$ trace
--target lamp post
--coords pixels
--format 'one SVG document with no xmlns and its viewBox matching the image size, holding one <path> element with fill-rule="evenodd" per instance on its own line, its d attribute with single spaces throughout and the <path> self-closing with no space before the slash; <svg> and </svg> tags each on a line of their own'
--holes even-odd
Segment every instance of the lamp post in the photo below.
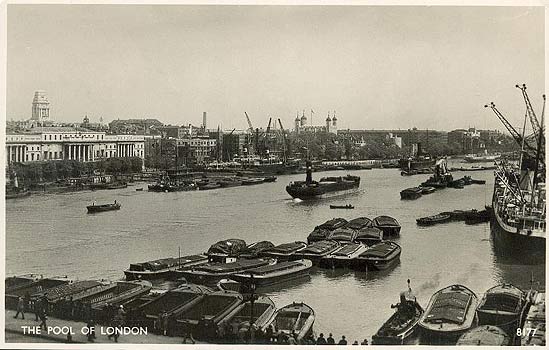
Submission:
<svg viewBox="0 0 549 350">
<path fill-rule="evenodd" d="M 249 287 L 250 299 L 250 317 L 249 334 L 249 338 L 248 342 L 252 344 L 253 338 L 253 331 L 252 327 L 253 323 L 254 305 L 254 302 L 256 298 L 255 289 L 256 291 L 256 285 L 255 285 L 253 273 L 250 273 L 250 283 Z"/>
</svg>

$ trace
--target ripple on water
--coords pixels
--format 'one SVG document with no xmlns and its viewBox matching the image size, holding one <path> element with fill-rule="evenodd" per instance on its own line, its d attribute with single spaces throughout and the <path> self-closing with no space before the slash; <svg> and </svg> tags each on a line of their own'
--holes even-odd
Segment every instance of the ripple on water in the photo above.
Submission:
<svg viewBox="0 0 549 350">
<path fill-rule="evenodd" d="M 400 201 L 399 191 L 425 180 L 427 176 L 402 177 L 397 169 L 376 169 L 367 171 L 352 171 L 362 177 L 360 194 L 312 202 L 291 200 L 284 190 L 289 181 L 302 180 L 303 175 L 280 176 L 275 183 L 250 187 L 246 186 L 220 190 L 170 193 L 138 192 L 133 188 L 104 191 L 71 193 L 39 196 L 39 200 L 10 201 L 6 203 L 6 271 L 10 274 L 37 272 L 46 275 L 69 275 L 82 279 L 91 278 L 120 279 L 130 263 L 178 255 L 179 248 L 182 255 L 205 252 L 212 243 L 230 237 L 241 238 L 249 243 L 260 240 L 269 240 L 276 244 L 305 239 L 316 225 L 334 217 L 350 219 L 360 216 L 373 218 L 379 215 L 389 215 L 397 218 L 402 226 L 401 238 L 396 239 L 403 249 L 399 265 L 388 271 L 353 271 L 313 269 L 309 280 L 288 284 L 267 293 L 279 307 L 294 301 L 304 301 L 316 310 L 315 330 L 326 333 L 331 332 L 338 338 L 344 333 L 349 340 L 369 338 L 393 312 L 389 305 L 398 301 L 399 292 L 407 288 L 406 281 L 410 277 L 412 288 L 424 307 L 433 293 L 449 284 L 464 283 L 480 295 L 491 286 L 504 281 L 528 288 L 532 270 L 537 280 L 545 282 L 544 266 L 527 267 L 503 263 L 493 257 L 488 224 L 466 226 L 462 222 L 424 228 L 416 226 L 415 218 L 453 209 L 483 208 L 490 201 L 493 178 L 492 172 L 475 172 L 472 177 L 488 180 L 485 190 L 482 186 L 471 186 L 461 190 L 450 189 L 439 191 L 415 201 Z M 112 202 L 116 199 L 123 204 L 120 211 L 87 216 L 85 207 L 93 202 Z M 356 210 L 338 211 L 329 209 L 329 204 L 352 203 Z"/>
</svg>

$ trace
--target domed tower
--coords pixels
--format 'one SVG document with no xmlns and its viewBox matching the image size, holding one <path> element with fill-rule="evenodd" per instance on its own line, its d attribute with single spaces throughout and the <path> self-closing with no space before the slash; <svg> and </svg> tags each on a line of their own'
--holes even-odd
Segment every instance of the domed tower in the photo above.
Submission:
<svg viewBox="0 0 549 350">
<path fill-rule="evenodd" d="M 305 126 L 307 123 L 307 117 L 305 115 L 305 111 L 303 111 L 303 114 L 300 120 L 301 122 L 301 126 Z"/>
<path fill-rule="evenodd" d="M 32 120 L 35 120 L 41 123 L 49 120 L 49 114 L 50 104 L 47 98 L 46 92 L 41 90 L 35 92 L 32 104 Z"/>
<path fill-rule="evenodd" d="M 336 113 L 334 110 L 334 115 L 332 119 L 332 125 L 331 132 L 336 133 L 337 133 L 337 122 Z"/>
<path fill-rule="evenodd" d="M 333 120 L 331 120 L 329 112 L 328 113 L 328 117 L 326 119 L 326 132 L 331 132 L 331 121 Z"/>
<path fill-rule="evenodd" d="M 300 119 L 298 115 L 298 113 L 296 113 L 296 117 L 294 121 L 295 127 L 295 132 L 298 133 L 299 133 L 300 123 Z"/>
</svg>

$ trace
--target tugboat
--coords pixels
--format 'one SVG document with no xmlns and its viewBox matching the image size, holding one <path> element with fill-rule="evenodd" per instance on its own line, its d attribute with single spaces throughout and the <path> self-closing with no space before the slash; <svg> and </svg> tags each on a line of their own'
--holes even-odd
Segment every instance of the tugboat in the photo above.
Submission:
<svg viewBox="0 0 549 350">
<path fill-rule="evenodd" d="M 417 143 L 417 152 L 412 152 L 412 156 L 408 158 L 404 158 L 399 160 L 399 166 L 401 170 L 406 172 L 406 175 L 416 173 L 420 170 L 432 168 L 435 164 L 435 159 L 430 156 L 430 155 L 423 152 L 421 147 L 421 143 Z"/>
<path fill-rule="evenodd" d="M 410 287 L 410 280 L 408 280 L 408 290 L 400 293 L 400 302 L 395 305 L 391 305 L 391 308 L 397 308 L 396 312 L 386 321 L 372 338 L 372 345 L 404 345 L 407 339 L 409 339 L 414 333 L 417 327 L 418 322 L 424 311 L 417 301 Z"/>
<path fill-rule="evenodd" d="M 443 188 L 447 187 L 449 184 L 453 182 L 453 178 L 447 167 L 447 163 L 446 159 L 442 158 L 437 161 L 435 165 L 435 170 L 433 175 L 426 181 L 421 184 L 422 187 L 426 187 Z"/>
<path fill-rule="evenodd" d="M 546 204 L 544 116 L 542 112 L 541 127 L 534 113 L 527 94 L 525 85 L 517 86 L 522 92 L 533 129 L 535 142 L 519 134 L 506 120 L 493 103 L 484 107 L 490 107 L 511 133 L 515 140 L 521 147 L 520 169 L 513 169 L 510 164 L 503 161 L 496 165 L 492 203 L 493 213 L 490 220 L 490 225 L 493 241 L 493 245 L 496 255 L 526 264 L 545 264 L 546 246 Z M 545 106 L 545 95 L 543 95 L 544 104 Z"/>
<path fill-rule="evenodd" d="M 292 182 L 286 187 L 286 191 L 294 198 L 298 198 L 304 200 L 329 197 L 330 196 L 339 195 L 356 192 L 358 190 L 360 183 L 360 177 L 348 175 L 343 177 L 331 177 L 321 178 L 320 181 L 313 181 L 312 176 L 312 163 L 308 160 L 306 163 L 306 181 L 300 181 Z"/>
</svg>

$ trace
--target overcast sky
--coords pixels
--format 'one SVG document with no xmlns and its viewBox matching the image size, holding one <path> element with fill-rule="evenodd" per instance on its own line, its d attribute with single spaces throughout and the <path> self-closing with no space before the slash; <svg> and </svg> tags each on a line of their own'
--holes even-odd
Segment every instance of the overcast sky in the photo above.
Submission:
<svg viewBox="0 0 549 350">
<path fill-rule="evenodd" d="M 86 113 L 92 121 L 133 118 L 156 118 L 166 123 L 200 125 L 203 111 L 208 111 L 208 127 L 214 128 L 219 124 L 226 129 L 247 127 L 244 111 L 248 112 L 255 127 L 266 126 L 270 116 L 281 118 L 286 128 L 292 128 L 296 112 L 305 110 L 309 120 L 311 108 L 315 111 L 313 124 L 323 124 L 328 112 L 336 109 L 340 128 L 408 129 L 412 127 L 447 130 L 471 126 L 502 129 L 500 122 L 484 104 L 493 100 L 514 125 L 519 126 L 525 110 L 520 91 L 513 86 L 517 83 L 527 83 L 536 110 L 540 111 L 544 80 L 544 12 L 542 7 L 398 7 L 372 6 L 184 6 L 60 5 L 8 5 L 7 119 L 29 119 L 34 90 L 46 90 L 50 101 L 52 119 L 65 122 L 80 121 Z"/>
</svg>

